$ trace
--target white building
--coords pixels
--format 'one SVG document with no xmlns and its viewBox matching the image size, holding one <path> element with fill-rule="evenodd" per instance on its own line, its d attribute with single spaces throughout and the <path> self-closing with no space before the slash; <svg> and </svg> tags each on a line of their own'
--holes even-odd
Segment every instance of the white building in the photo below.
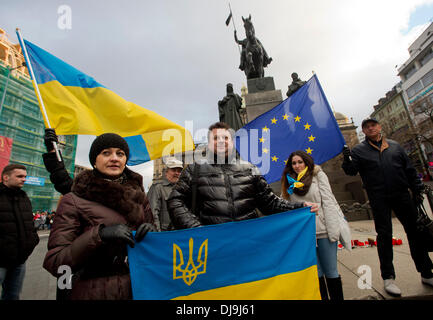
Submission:
<svg viewBox="0 0 433 320">
<path fill-rule="evenodd" d="M 422 129 L 423 134 L 429 138 L 433 138 L 433 128 L 431 121 L 427 115 L 419 112 L 414 112 L 414 106 L 422 99 L 433 106 L 433 23 L 431 23 L 417 39 L 408 47 L 410 58 L 399 67 L 398 72 L 402 82 L 403 97 L 405 101 L 415 126 Z M 429 161 L 433 161 L 433 146 L 428 143 L 424 143 L 421 147 L 424 151 L 426 157 Z"/>
</svg>

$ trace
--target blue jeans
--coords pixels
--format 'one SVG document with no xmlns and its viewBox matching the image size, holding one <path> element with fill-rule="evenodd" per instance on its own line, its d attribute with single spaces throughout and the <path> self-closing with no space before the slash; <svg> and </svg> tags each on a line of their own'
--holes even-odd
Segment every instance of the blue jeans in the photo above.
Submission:
<svg viewBox="0 0 433 320">
<path fill-rule="evenodd" d="M 337 265 L 337 246 L 338 242 L 330 242 L 328 238 L 324 238 L 322 239 L 317 239 L 317 245 L 316 249 L 317 257 L 317 262 L 318 274 L 319 278 L 324 275 L 328 278 L 338 278 L 339 276 Z"/>
<path fill-rule="evenodd" d="M 9 268 L 0 268 L 0 284 L 2 285 L 2 289 L 1 300 L 19 300 L 19 296 L 22 288 L 25 274 L 25 263 L 15 267 Z"/>
</svg>

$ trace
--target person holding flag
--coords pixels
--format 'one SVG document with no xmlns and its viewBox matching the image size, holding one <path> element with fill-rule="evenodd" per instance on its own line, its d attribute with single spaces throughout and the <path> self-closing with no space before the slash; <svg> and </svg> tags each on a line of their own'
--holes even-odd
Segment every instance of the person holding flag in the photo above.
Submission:
<svg viewBox="0 0 433 320">
<path fill-rule="evenodd" d="M 374 118 L 367 118 L 362 121 L 362 131 L 366 137 L 364 141 L 355 146 L 351 150 L 347 147 L 343 150 L 344 158 L 342 168 L 347 175 L 355 176 L 359 173 L 365 187 L 373 213 L 374 222 L 377 235 L 377 248 L 380 264 L 381 276 L 384 281 L 384 290 L 392 296 L 401 296 L 401 291 L 395 282 L 396 275 L 393 263 L 392 230 L 391 212 L 394 212 L 396 216 L 403 226 L 408 238 L 411 256 L 421 277 L 421 282 L 433 287 L 433 264 L 425 245 L 418 236 L 416 226 L 417 212 L 415 204 L 422 203 L 424 186 L 403 147 L 395 141 L 386 138 L 382 133 L 382 128 L 378 120 Z"/>
<path fill-rule="evenodd" d="M 184 169 L 178 182 L 174 187 L 168 200 L 169 213 L 173 224 L 176 229 L 192 228 L 204 225 L 218 224 L 233 221 L 240 221 L 259 217 L 256 208 L 266 215 L 296 209 L 305 206 L 311 206 L 311 211 L 315 213 L 318 209 L 317 203 L 305 202 L 289 202 L 275 195 L 266 181 L 253 164 L 249 163 L 242 163 L 237 158 L 233 143 L 232 130 L 226 123 L 218 122 L 209 127 L 208 136 L 208 146 L 206 152 L 206 157 L 202 162 L 189 165 Z"/>
<path fill-rule="evenodd" d="M 320 290 L 322 298 L 322 300 L 343 300 L 343 292 L 341 278 L 338 271 L 337 264 L 337 246 L 340 235 L 339 215 L 343 214 L 334 196 L 327 176 L 319 166 L 314 164 L 314 159 L 308 154 L 301 150 L 291 152 L 281 178 L 282 198 L 293 201 L 308 201 L 320 204 L 316 217 L 317 261 Z"/>
<path fill-rule="evenodd" d="M 106 133 L 97 137 L 92 144 L 89 154 L 89 159 L 94 169 L 81 172 L 75 179 L 70 192 L 63 196 L 56 212 L 56 217 L 48 241 L 48 250 L 43 265 L 46 270 L 58 278 L 58 268 L 63 265 L 69 266 L 74 275 L 69 299 L 74 300 L 88 299 L 95 300 L 123 300 L 132 298 L 131 284 L 127 259 L 127 245 L 134 247 L 135 243 L 141 241 L 148 231 L 156 231 L 152 214 L 149 203 L 143 188 L 142 176 L 132 171 L 125 166 L 129 156 L 129 147 L 125 140 L 115 133 Z M 132 230 L 137 230 L 134 238 L 132 234 Z"/>
</svg>

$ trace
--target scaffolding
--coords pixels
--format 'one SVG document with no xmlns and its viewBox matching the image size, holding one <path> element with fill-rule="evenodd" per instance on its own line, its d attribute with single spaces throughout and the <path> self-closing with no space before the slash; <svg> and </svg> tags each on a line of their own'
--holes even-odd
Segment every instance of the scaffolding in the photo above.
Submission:
<svg viewBox="0 0 433 320">
<path fill-rule="evenodd" d="M 25 73 L 11 73 L 6 90 L 6 94 L 0 116 L 0 136 L 4 136 L 13 139 L 11 155 L 9 163 L 23 164 L 27 169 L 27 175 L 45 179 L 44 185 L 30 185 L 26 184 L 23 188 L 29 197 L 32 203 L 33 210 L 55 210 L 60 196 L 59 192 L 56 192 L 43 163 L 42 154 L 46 151 L 43 139 L 45 127 L 43 119 L 34 90 L 33 86 L 31 81 Z M 74 172 L 77 138 L 76 134 L 75 135 L 59 136 L 59 148 L 62 152 L 62 154 L 66 168 L 72 177 Z M 4 92 L 10 66 L 0 59 L 0 97 Z"/>
</svg>

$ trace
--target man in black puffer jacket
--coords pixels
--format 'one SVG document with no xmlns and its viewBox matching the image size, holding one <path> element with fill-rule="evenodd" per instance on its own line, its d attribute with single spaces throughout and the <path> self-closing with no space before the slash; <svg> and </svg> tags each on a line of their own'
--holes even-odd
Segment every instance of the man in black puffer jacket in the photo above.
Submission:
<svg viewBox="0 0 433 320">
<path fill-rule="evenodd" d="M 27 175 L 25 166 L 15 164 L 11 164 L 4 168 L 1 176 L 3 181 L 0 184 L 0 283 L 2 286 L 1 300 L 18 300 L 21 290 L 25 273 L 25 262 L 39 242 L 39 238 L 33 224 L 33 218 L 31 202 L 22 188 Z"/>
<path fill-rule="evenodd" d="M 308 203 L 291 203 L 275 195 L 256 167 L 250 163 L 242 163 L 235 157 L 236 153 L 233 147 L 233 141 L 230 129 L 227 124 L 219 122 L 209 127 L 209 140 L 206 160 L 201 163 L 193 164 L 184 169 L 178 182 L 174 187 L 168 200 L 169 213 L 173 224 L 176 229 L 191 228 L 206 225 L 251 219 L 258 217 L 256 208 L 266 215 L 295 209 L 305 206 L 312 206 L 311 212 L 317 212 L 318 204 Z M 193 196 L 194 185 L 196 185 L 196 197 Z M 193 206 L 193 198 L 196 198 L 196 202 Z"/>
<path fill-rule="evenodd" d="M 365 141 L 355 146 L 351 152 L 347 147 L 343 150 L 344 158 L 342 167 L 346 174 L 354 176 L 359 172 L 368 195 L 374 218 L 375 227 L 377 234 L 377 243 L 381 272 L 385 289 L 389 294 L 397 296 L 401 295 L 401 290 L 394 284 L 395 274 L 393 263 L 392 228 L 391 211 L 393 211 L 403 226 L 408 238 L 411 255 L 417 270 L 421 275 L 422 282 L 433 287 L 433 276 L 432 269 L 433 265 L 427 250 L 417 236 L 416 221 L 416 210 L 414 202 L 409 193 L 410 189 L 416 202 L 421 202 L 423 198 L 422 193 L 424 187 L 403 148 L 396 141 L 385 139 L 381 133 L 381 126 L 375 118 L 367 118 L 362 123 L 362 129 L 366 137 Z"/>
</svg>

